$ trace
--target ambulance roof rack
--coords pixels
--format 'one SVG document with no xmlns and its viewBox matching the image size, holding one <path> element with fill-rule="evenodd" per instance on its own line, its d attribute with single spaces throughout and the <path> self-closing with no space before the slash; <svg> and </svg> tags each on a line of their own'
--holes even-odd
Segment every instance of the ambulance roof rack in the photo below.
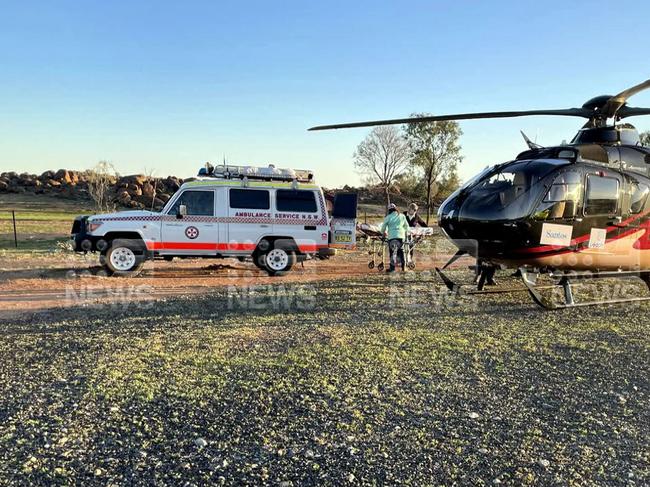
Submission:
<svg viewBox="0 0 650 487">
<path fill-rule="evenodd" d="M 314 183 L 314 178 L 313 171 L 307 170 L 277 168 L 272 164 L 267 167 L 241 166 L 235 165 L 225 165 L 214 166 L 207 162 L 204 167 L 199 170 L 198 177 L 209 177 L 223 179 L 228 179 L 276 181 L 295 181 L 303 183 Z"/>
</svg>

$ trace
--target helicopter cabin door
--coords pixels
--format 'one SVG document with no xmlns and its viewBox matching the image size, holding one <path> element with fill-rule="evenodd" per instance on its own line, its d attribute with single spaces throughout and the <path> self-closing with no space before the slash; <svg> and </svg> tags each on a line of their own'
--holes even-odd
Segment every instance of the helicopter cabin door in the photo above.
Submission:
<svg viewBox="0 0 650 487">
<path fill-rule="evenodd" d="M 625 175 L 625 188 L 622 199 L 623 212 L 622 217 L 626 230 L 639 230 L 635 237 L 639 239 L 633 245 L 640 250 L 650 248 L 650 235 L 647 230 L 647 216 L 649 209 L 650 183 L 644 178 L 633 175 Z"/>
<path fill-rule="evenodd" d="M 556 176 L 543 199 L 534 214 L 536 220 L 555 224 L 566 225 L 572 225 L 581 221 L 581 213 L 580 209 L 582 201 L 582 190 L 583 186 L 582 181 L 583 177 L 581 171 L 577 169 L 570 169 L 559 172 Z"/>
<path fill-rule="evenodd" d="M 627 249 L 620 246 L 617 240 L 619 236 L 624 230 L 623 217 L 622 219 L 623 207 L 624 182 L 620 173 L 594 168 L 588 168 L 585 172 L 585 185 L 583 210 L 585 228 L 582 233 L 586 243 L 587 248 L 603 256 L 611 256 L 605 260 L 598 259 L 605 268 L 612 266 L 618 255 L 627 255 Z"/>
</svg>

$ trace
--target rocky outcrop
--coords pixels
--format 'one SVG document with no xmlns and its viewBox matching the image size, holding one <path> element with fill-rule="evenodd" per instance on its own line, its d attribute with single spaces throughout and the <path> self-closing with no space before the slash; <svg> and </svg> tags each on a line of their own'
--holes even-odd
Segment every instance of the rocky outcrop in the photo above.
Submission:
<svg viewBox="0 0 650 487">
<path fill-rule="evenodd" d="M 60 169 L 56 171 L 46 171 L 39 175 L 25 173 L 7 172 L 0 173 L 0 193 L 23 193 L 46 194 L 61 198 L 85 201 L 91 201 L 92 190 L 95 179 L 90 171 L 75 171 Z M 107 180 L 107 191 L 108 198 L 116 207 L 129 208 L 161 208 L 180 187 L 184 180 L 173 176 L 169 176 L 165 178 L 153 178 L 142 175 L 129 175 L 127 176 L 110 176 Z"/>
</svg>

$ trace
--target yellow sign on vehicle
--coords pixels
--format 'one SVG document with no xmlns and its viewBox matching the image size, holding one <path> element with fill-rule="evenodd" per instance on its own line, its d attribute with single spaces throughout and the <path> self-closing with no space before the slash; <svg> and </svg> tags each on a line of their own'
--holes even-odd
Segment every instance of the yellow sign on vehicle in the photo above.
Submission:
<svg viewBox="0 0 650 487">
<path fill-rule="evenodd" d="M 352 236 L 349 234 L 336 234 L 335 237 L 335 242 L 340 243 L 347 243 L 352 242 Z"/>
</svg>

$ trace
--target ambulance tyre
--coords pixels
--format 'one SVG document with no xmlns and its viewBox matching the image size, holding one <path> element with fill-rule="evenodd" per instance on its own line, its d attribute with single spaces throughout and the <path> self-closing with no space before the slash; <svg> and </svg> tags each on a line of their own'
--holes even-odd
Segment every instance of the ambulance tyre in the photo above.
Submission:
<svg viewBox="0 0 650 487">
<path fill-rule="evenodd" d="M 146 250 L 142 242 L 135 239 L 120 239 L 119 238 L 110 242 L 105 252 L 100 255 L 100 262 L 109 276 L 134 277 L 140 273 L 146 259 Z"/>
<path fill-rule="evenodd" d="M 264 260 L 266 271 L 272 276 L 280 276 L 285 274 L 290 271 L 293 266 L 296 262 L 296 255 L 290 246 L 276 243 L 274 246 L 264 254 Z"/>
<path fill-rule="evenodd" d="M 265 263 L 265 259 L 266 255 L 263 253 L 257 251 L 253 253 L 252 257 L 252 261 L 256 267 L 260 269 L 260 270 L 267 271 L 267 269 Z"/>
</svg>

